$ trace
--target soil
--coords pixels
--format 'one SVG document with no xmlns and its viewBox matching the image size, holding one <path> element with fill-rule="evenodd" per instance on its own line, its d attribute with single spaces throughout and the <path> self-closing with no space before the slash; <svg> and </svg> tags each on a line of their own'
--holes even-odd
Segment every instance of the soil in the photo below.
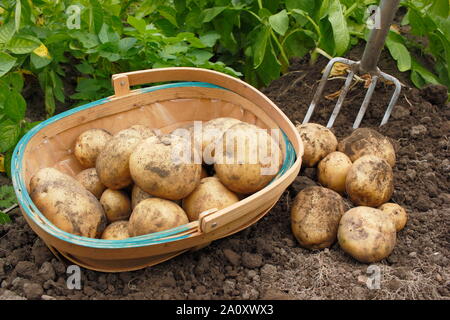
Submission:
<svg viewBox="0 0 450 320">
<path fill-rule="evenodd" d="M 310 251 L 299 246 L 290 230 L 289 210 L 296 193 L 306 186 L 316 184 L 315 169 L 303 169 L 296 180 L 284 193 L 277 204 L 261 221 L 235 235 L 216 241 L 200 251 L 184 254 L 162 264 L 139 271 L 114 274 L 96 272 L 82 269 L 82 288 L 70 290 L 66 285 L 66 266 L 54 257 L 26 223 L 18 210 L 11 212 L 12 223 L 0 227 L 0 299 L 254 299 L 450 299 L 450 180 L 450 109 L 446 97 L 446 89 L 434 86 L 421 90 L 410 88 L 407 73 L 398 73 L 393 62 L 387 55 L 383 55 L 379 65 L 382 70 L 399 78 L 405 86 L 388 124 L 378 127 L 392 91 L 392 84 L 379 84 L 361 126 L 375 128 L 392 139 L 397 151 L 397 162 L 394 169 L 395 189 L 392 200 L 408 209 L 409 217 L 406 227 L 398 233 L 396 247 L 388 258 L 376 264 L 381 270 L 380 289 L 369 289 L 366 284 L 371 273 L 366 264 L 359 263 L 347 255 L 335 243 L 331 248 L 319 251 Z M 294 123 L 302 121 L 326 61 L 322 58 L 312 67 L 305 59 L 294 62 L 289 72 L 263 90 L 290 118 Z M 351 126 L 364 96 L 365 90 L 360 82 L 350 91 L 333 129 L 339 139 L 351 132 Z M 325 124 L 336 101 L 324 100 L 311 121 Z M 332 80 L 326 94 L 337 91 L 343 81 Z M 361 55 L 361 47 L 355 47 L 347 57 L 357 60 Z M 0 183 L 7 183 L 3 177 Z"/>
</svg>

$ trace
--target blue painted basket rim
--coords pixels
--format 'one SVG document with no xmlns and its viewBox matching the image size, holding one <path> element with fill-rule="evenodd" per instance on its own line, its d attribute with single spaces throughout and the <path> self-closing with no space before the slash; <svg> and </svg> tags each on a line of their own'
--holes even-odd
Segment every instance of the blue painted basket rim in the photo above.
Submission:
<svg viewBox="0 0 450 320">
<path fill-rule="evenodd" d="M 31 199 L 25 184 L 22 174 L 22 167 L 24 151 L 28 143 L 35 134 L 50 124 L 61 119 L 80 111 L 98 106 L 111 101 L 108 97 L 65 111 L 50 118 L 37 125 L 24 135 L 15 147 L 12 158 L 11 167 L 12 180 L 14 188 L 19 204 L 30 219 L 48 233 L 53 236 L 61 240 L 78 245 L 92 248 L 113 249 L 138 247 L 142 247 L 189 238 L 190 234 L 175 236 L 190 229 L 188 226 L 184 225 L 168 230 L 121 240 L 108 240 L 78 236 L 64 231 L 53 225 L 40 211 L 35 205 Z M 212 84 L 203 82 L 178 82 L 137 89 L 137 93 L 146 93 L 158 90 L 180 87 L 199 87 L 214 88 L 228 90 L 228 89 Z M 286 134 L 281 129 L 286 147 L 286 156 L 281 169 L 277 175 L 272 181 L 276 180 L 292 167 L 296 159 L 296 154 L 294 149 Z M 44 225 L 41 221 L 45 221 Z"/>
</svg>

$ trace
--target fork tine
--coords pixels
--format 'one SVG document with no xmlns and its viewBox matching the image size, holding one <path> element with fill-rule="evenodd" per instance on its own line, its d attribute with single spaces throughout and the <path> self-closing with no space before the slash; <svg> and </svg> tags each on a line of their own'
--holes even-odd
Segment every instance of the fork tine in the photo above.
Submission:
<svg viewBox="0 0 450 320">
<path fill-rule="evenodd" d="M 329 61 L 326 67 L 317 89 L 315 93 L 312 101 L 308 109 L 302 124 L 308 123 L 313 113 L 316 106 L 320 100 L 321 97 L 325 87 L 329 75 L 332 69 L 333 65 L 337 62 L 341 61 L 342 59 L 338 57 L 339 58 L 334 58 Z"/>
<path fill-rule="evenodd" d="M 345 98 L 347 94 L 354 75 L 354 71 L 352 70 L 351 70 L 348 75 L 345 82 L 340 95 L 330 118 L 327 125 L 327 128 L 331 128 L 333 126 L 334 122 L 337 117 L 339 113 Z"/>
<path fill-rule="evenodd" d="M 381 126 L 387 123 L 391 113 L 397 101 L 400 94 L 401 89 L 401 85 L 400 81 L 396 78 L 390 75 L 383 72 L 381 72 L 381 76 L 395 84 L 395 90 L 393 94 L 387 109 L 380 124 L 380 126 Z"/>
<path fill-rule="evenodd" d="M 378 80 L 378 76 L 374 75 L 372 78 L 371 83 L 366 94 L 364 99 L 357 116 L 353 125 L 353 129 L 357 129 L 361 123 L 371 99 L 372 96 Z"/>
</svg>

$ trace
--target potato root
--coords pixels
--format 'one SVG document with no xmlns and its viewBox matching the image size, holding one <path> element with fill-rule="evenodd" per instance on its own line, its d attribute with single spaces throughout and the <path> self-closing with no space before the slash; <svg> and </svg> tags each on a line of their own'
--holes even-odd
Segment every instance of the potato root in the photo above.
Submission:
<svg viewBox="0 0 450 320">
<path fill-rule="evenodd" d="M 345 210 L 345 206 L 343 200 L 339 194 L 329 189 L 317 186 L 314 186 L 306 188 L 299 192 L 295 198 L 291 212 L 291 230 L 301 246 L 310 249 L 322 249 L 331 246 L 336 240 L 337 233 L 339 222 Z"/>
<path fill-rule="evenodd" d="M 126 193 L 120 190 L 106 189 L 103 193 L 100 199 L 100 203 L 102 204 L 104 211 L 109 222 L 113 222 L 115 221 L 128 219 L 131 213 L 131 203 Z"/>
<path fill-rule="evenodd" d="M 396 230 L 392 219 L 387 219 L 381 211 L 372 207 L 359 206 L 351 209 L 344 213 L 339 224 L 338 235 L 338 240 L 339 244 L 342 249 L 360 262 L 369 263 L 380 261 L 390 255 L 396 243 Z"/>
<path fill-rule="evenodd" d="M 408 217 L 407 213 L 405 209 L 399 205 L 394 203 L 385 203 L 379 207 L 377 208 L 380 210 L 384 213 L 389 215 L 393 220 L 396 227 L 396 231 L 398 232 L 402 230 L 405 226 L 407 222 Z"/>
<path fill-rule="evenodd" d="M 238 196 L 226 188 L 217 177 L 208 177 L 201 180 L 200 184 L 197 187 L 189 196 L 183 199 L 182 206 L 186 213 L 190 221 L 198 220 L 199 214 L 207 210 L 215 208 L 218 210 L 225 208 L 239 201 Z"/>
<path fill-rule="evenodd" d="M 351 135 L 343 139 L 338 145 L 338 150 L 348 155 L 351 161 L 353 162 L 365 155 L 374 155 L 387 161 L 392 168 L 395 165 L 396 159 L 395 151 L 393 146 L 389 139 L 371 128 L 359 128 L 354 130 Z"/>
<path fill-rule="evenodd" d="M 106 226 L 107 218 L 100 203 L 94 195 L 88 191 L 75 179 L 52 168 L 45 168 L 36 172 L 33 176 L 30 182 L 30 196 L 37 208 L 43 213 L 46 218 L 58 228 L 66 232 L 77 235 L 91 238 L 95 238 L 100 236 Z"/>
<path fill-rule="evenodd" d="M 101 151 L 112 137 L 112 135 L 107 131 L 103 129 L 89 129 L 78 136 L 75 143 L 74 154 L 79 162 L 83 167 L 88 168 L 95 167 L 96 159 Z"/>
<path fill-rule="evenodd" d="M 121 221 L 117 221 L 113 222 L 106 227 L 101 237 L 101 239 L 110 240 L 120 240 L 129 238 L 128 227 L 129 222 L 125 220 L 119 220 Z"/>
<path fill-rule="evenodd" d="M 341 194 L 345 192 L 345 184 L 347 175 L 352 163 L 348 157 L 345 153 L 335 151 L 329 154 L 319 162 L 317 173 L 319 182 L 323 186 L 329 188 Z"/>
<path fill-rule="evenodd" d="M 391 198 L 394 189 L 393 178 L 393 174 L 391 166 L 384 160 L 375 156 L 367 155 L 356 160 L 351 167 L 346 178 L 346 191 L 350 199 L 354 204 L 362 206 L 377 207 L 386 202 Z"/>
<path fill-rule="evenodd" d="M 158 198 L 150 198 L 142 201 L 136 206 L 131 215 L 129 221 L 128 229 L 130 236 L 138 236 L 152 233 L 162 231 L 183 225 L 189 222 L 188 218 L 182 208 L 172 201 Z"/>
<path fill-rule="evenodd" d="M 99 199 L 106 188 L 101 182 L 98 176 L 97 172 L 95 168 L 90 168 L 84 170 L 77 174 L 76 179 L 79 182 L 98 199 Z"/>
<path fill-rule="evenodd" d="M 337 140 L 335 136 L 331 130 L 321 125 L 313 123 L 309 123 L 296 126 L 304 145 L 304 154 L 302 158 L 302 163 L 307 167 L 313 167 L 322 159 L 330 153 L 336 151 L 338 144 Z"/>
</svg>

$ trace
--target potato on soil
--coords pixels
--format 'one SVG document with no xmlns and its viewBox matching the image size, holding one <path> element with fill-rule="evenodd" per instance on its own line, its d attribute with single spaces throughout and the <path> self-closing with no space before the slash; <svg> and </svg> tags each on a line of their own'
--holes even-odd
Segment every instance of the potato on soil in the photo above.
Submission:
<svg viewBox="0 0 450 320">
<path fill-rule="evenodd" d="M 100 199 L 100 202 L 103 207 L 104 211 L 109 222 L 113 222 L 115 221 L 128 219 L 131 213 L 131 203 L 126 193 L 122 191 L 118 190 L 106 189 L 103 193 Z"/>
<path fill-rule="evenodd" d="M 131 207 L 133 211 L 137 204 L 143 200 L 150 198 L 153 196 L 144 191 L 135 184 L 134 184 L 132 189 L 131 196 Z"/>
<path fill-rule="evenodd" d="M 188 218 L 182 208 L 172 201 L 158 198 L 149 198 L 151 199 L 146 199 L 140 202 L 133 211 L 130 217 L 129 222 L 128 229 L 130 236 L 138 236 L 152 233 L 162 231 L 183 225 L 189 222 Z"/>
<path fill-rule="evenodd" d="M 321 249 L 331 246 L 336 240 L 337 233 L 339 222 L 345 210 L 345 205 L 341 196 L 337 193 L 329 189 L 317 186 L 304 188 L 295 198 L 291 212 L 291 228 L 294 235 L 302 247 L 314 250 Z"/>
<path fill-rule="evenodd" d="M 44 168 L 35 173 L 30 182 L 30 196 L 37 208 L 43 213 L 46 218 L 58 228 L 66 232 L 77 235 L 91 238 L 95 238 L 100 236 L 106 226 L 107 220 L 101 204 L 93 194 L 85 189 L 77 180 L 52 168 Z"/>
<path fill-rule="evenodd" d="M 129 162 L 130 172 L 133 180 L 142 190 L 156 197 L 173 200 L 179 200 L 189 195 L 197 186 L 200 182 L 201 170 L 201 164 L 194 162 L 192 156 L 196 150 L 192 148 L 186 139 L 176 135 L 165 135 L 161 136 L 153 136 L 145 140 L 140 144 L 136 148 L 131 154 Z"/>
<path fill-rule="evenodd" d="M 386 203 L 378 207 L 378 209 L 387 214 L 393 219 L 396 229 L 397 232 L 401 230 L 405 227 L 408 218 L 407 213 L 405 209 L 399 205 L 394 203 Z"/>
<path fill-rule="evenodd" d="M 88 168 L 95 167 L 96 159 L 101 151 L 112 137 L 112 135 L 107 131 L 103 129 L 89 129 L 78 136 L 75 143 L 74 154 L 79 162 L 83 167 Z"/>
<path fill-rule="evenodd" d="M 125 239 L 130 237 L 128 231 L 128 226 L 129 222 L 125 220 L 120 220 L 122 221 L 117 221 L 113 222 L 106 227 L 101 237 L 101 239 L 110 240 L 120 240 Z"/>
<path fill-rule="evenodd" d="M 329 154 L 319 162 L 318 169 L 318 179 L 321 185 L 331 189 L 342 194 L 345 192 L 345 187 L 346 177 L 350 168 L 353 164 L 345 153 L 335 151 Z"/>
<path fill-rule="evenodd" d="M 302 163 L 307 167 L 313 167 L 322 159 L 330 153 L 336 151 L 338 143 L 335 136 L 331 130 L 321 125 L 313 123 L 308 123 L 296 126 L 304 145 L 304 154 L 302 158 Z"/>
<path fill-rule="evenodd" d="M 393 178 L 393 172 L 391 166 L 384 160 L 375 156 L 367 155 L 356 160 L 351 167 L 347 175 L 346 182 L 346 191 L 350 199 L 354 204 L 362 206 L 377 207 L 386 202 L 391 198 L 394 189 Z"/>
<path fill-rule="evenodd" d="M 203 179 L 202 179 L 199 185 L 189 196 L 184 199 L 182 205 L 190 221 L 193 221 L 198 219 L 200 213 L 213 208 L 220 210 L 229 206 L 239 201 L 238 196 L 226 188 L 217 177 L 208 177 Z"/>
<path fill-rule="evenodd" d="M 97 172 L 95 168 L 90 168 L 84 170 L 77 174 L 76 179 L 77 180 L 89 191 L 98 199 L 100 198 L 103 192 L 106 188 L 101 182 L 97 174 Z"/>
<path fill-rule="evenodd" d="M 395 151 L 393 146 L 389 139 L 371 128 L 359 128 L 354 130 L 351 135 L 343 139 L 338 145 L 338 150 L 348 155 L 351 161 L 353 162 L 365 155 L 374 155 L 387 161 L 392 168 L 395 165 L 396 159 Z"/>
<path fill-rule="evenodd" d="M 96 162 L 96 169 L 101 182 L 108 188 L 117 190 L 129 186 L 132 182 L 129 165 L 129 159 L 131 154 L 137 146 L 139 144 L 147 137 L 152 134 L 152 130 L 148 128 L 148 131 L 142 130 L 137 130 L 132 127 L 132 128 L 120 131 L 111 139 L 100 153 Z"/>
<path fill-rule="evenodd" d="M 225 132 L 220 142 L 216 145 L 215 152 L 215 161 L 214 168 L 217 176 L 226 187 L 235 193 L 248 194 L 256 192 L 265 187 L 276 175 L 279 171 L 282 164 L 282 153 L 278 144 L 266 130 L 261 129 L 254 125 L 243 122 L 234 125 Z"/>
<path fill-rule="evenodd" d="M 206 122 L 207 123 L 203 123 L 202 130 L 202 134 L 200 144 L 202 152 L 203 160 L 206 164 L 214 164 L 214 153 L 216 143 L 218 143 L 223 135 L 228 129 L 234 125 L 243 122 L 237 119 L 228 117 L 222 117 L 220 118 L 216 118 Z"/>
<path fill-rule="evenodd" d="M 394 223 L 391 219 L 386 219 L 385 215 L 377 209 L 369 207 L 362 206 L 351 209 L 345 212 L 339 224 L 338 235 L 338 240 L 339 244 L 342 249 L 360 262 L 369 263 L 380 261 L 388 256 L 392 251 L 396 242 L 396 231 Z"/>
</svg>

